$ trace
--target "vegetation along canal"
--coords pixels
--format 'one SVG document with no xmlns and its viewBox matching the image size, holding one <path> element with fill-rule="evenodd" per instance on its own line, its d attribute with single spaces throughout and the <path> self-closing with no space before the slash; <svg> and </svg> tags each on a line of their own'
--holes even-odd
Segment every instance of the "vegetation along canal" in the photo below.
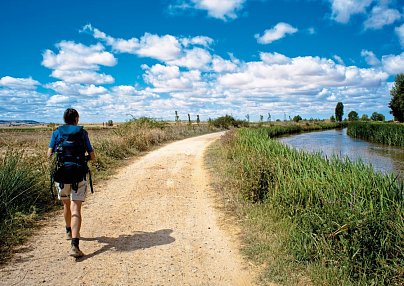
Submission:
<svg viewBox="0 0 404 286">
<path fill-rule="evenodd" d="M 402 178 L 404 178 L 404 148 L 372 143 L 366 141 L 353 138 L 347 135 L 347 128 L 343 129 L 338 129 L 316 132 L 312 132 L 295 135 L 280 137 L 279 141 L 294 148 L 311 152 L 319 152 L 328 157 L 335 155 L 342 157 L 348 156 L 352 161 L 361 160 L 367 164 L 371 164 L 375 170 L 385 173 L 393 173 L 397 174 Z"/>
</svg>

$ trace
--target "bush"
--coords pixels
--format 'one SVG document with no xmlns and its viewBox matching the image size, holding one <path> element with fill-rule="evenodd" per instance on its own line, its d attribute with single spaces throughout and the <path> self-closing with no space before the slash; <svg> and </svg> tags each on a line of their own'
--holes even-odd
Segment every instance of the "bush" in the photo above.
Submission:
<svg viewBox="0 0 404 286">
<path fill-rule="evenodd" d="M 215 119 L 210 121 L 211 122 L 209 123 L 218 128 L 230 129 L 232 127 L 239 127 L 249 123 L 244 123 L 244 122 L 239 120 L 235 120 L 232 116 L 228 115 L 224 115 L 226 116 L 219 117 Z"/>
</svg>

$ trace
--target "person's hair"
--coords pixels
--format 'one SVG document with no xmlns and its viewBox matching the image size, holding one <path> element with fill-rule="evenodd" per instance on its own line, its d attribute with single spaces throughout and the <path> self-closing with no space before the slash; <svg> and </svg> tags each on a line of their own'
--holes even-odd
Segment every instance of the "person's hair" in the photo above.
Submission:
<svg viewBox="0 0 404 286">
<path fill-rule="evenodd" d="M 72 125 L 76 123 L 76 120 L 79 116 L 78 112 L 74 109 L 73 108 L 69 108 L 65 110 L 64 115 L 63 117 L 66 124 L 70 124 Z"/>
</svg>

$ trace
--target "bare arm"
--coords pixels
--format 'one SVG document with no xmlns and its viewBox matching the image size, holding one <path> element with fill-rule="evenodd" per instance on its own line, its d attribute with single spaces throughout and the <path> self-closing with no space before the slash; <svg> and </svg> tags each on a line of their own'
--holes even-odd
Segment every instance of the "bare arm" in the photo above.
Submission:
<svg viewBox="0 0 404 286">
<path fill-rule="evenodd" d="M 47 155 L 47 157 L 50 157 L 53 153 L 53 148 L 48 148 Z"/>
<path fill-rule="evenodd" d="M 90 152 L 89 156 L 90 154 L 90 159 L 88 160 L 95 160 L 96 159 L 95 152 L 93 151 L 91 152 Z"/>
</svg>

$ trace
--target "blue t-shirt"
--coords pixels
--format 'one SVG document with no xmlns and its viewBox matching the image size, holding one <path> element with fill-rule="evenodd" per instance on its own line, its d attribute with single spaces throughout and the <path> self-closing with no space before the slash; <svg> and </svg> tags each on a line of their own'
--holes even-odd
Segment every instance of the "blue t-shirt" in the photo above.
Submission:
<svg viewBox="0 0 404 286">
<path fill-rule="evenodd" d="M 60 138 L 61 137 L 58 129 L 56 129 L 53 133 L 48 147 L 51 148 L 52 148 L 53 152 L 55 152 L 57 146 L 56 145 Z M 89 139 L 87 131 L 83 129 L 85 146 L 87 153 L 90 153 L 94 151 Z"/>
</svg>

